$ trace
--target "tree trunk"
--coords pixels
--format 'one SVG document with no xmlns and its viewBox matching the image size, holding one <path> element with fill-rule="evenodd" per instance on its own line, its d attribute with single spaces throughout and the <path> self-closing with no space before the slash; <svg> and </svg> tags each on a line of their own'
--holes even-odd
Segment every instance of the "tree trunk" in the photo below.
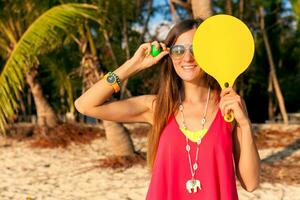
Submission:
<svg viewBox="0 0 300 200">
<path fill-rule="evenodd" d="M 226 0 L 225 3 L 225 8 L 226 12 L 228 15 L 232 15 L 232 4 L 231 0 Z"/>
<path fill-rule="evenodd" d="M 244 17 L 244 0 L 240 0 L 239 3 L 239 17 L 242 21 Z"/>
<path fill-rule="evenodd" d="M 132 140 L 130 137 L 129 133 L 121 123 L 103 120 L 103 124 L 105 131 L 108 144 L 111 151 L 113 155 L 121 156 L 130 155 L 134 154 L 134 148 Z M 98 81 L 104 74 L 98 72 L 96 66 L 99 66 L 99 61 L 96 55 L 90 54 L 87 49 L 81 49 L 83 56 L 81 62 L 80 73 L 83 78 L 83 87 L 84 87 L 83 91 L 85 91 Z M 112 54 L 114 56 L 109 40 L 108 35 L 106 31 L 103 31 L 106 40 L 107 45 L 108 44 Z M 90 43 L 94 41 L 89 40 Z M 116 59 L 114 59 L 116 65 Z M 86 44 L 82 46 L 87 46 Z"/>
<path fill-rule="evenodd" d="M 123 39 L 124 47 L 126 54 L 126 60 L 130 59 L 131 55 L 130 54 L 129 46 L 128 33 L 128 24 L 124 15 L 123 16 Z M 126 90 L 127 82 L 128 84 L 128 79 L 126 79 L 123 83 L 121 89 L 121 93 L 120 97 L 122 100 L 125 96 L 125 92 L 129 90 Z M 131 95 L 131 93 L 126 93 L 129 98 Z"/>
<path fill-rule="evenodd" d="M 125 156 L 134 154 L 134 148 L 132 140 L 130 137 L 129 132 L 119 123 L 114 122 L 110 121 L 103 121 L 103 125 L 105 128 L 107 142 L 110 150 L 114 155 L 119 156 Z"/>
<path fill-rule="evenodd" d="M 112 45 L 111 44 L 109 40 L 109 36 L 107 30 L 103 30 L 103 34 L 106 44 L 106 45 L 108 48 L 112 58 L 115 65 L 116 68 L 118 65 L 117 59 L 113 51 Z"/>
<path fill-rule="evenodd" d="M 240 96 L 243 98 L 244 96 L 245 83 L 244 82 L 244 74 L 241 74 L 241 75 L 238 80 L 237 83 L 238 85 L 239 83 L 239 91 L 238 91 Z M 242 20 L 243 20 L 244 10 L 244 2 L 245 1 L 241 0 L 239 2 L 239 19 Z M 228 9 L 228 13 L 229 11 L 232 15 L 232 2 L 228 0 L 227 0 L 227 4 L 231 3 L 230 4 L 230 8 L 229 8 Z M 229 4 L 228 6 L 229 7 Z"/>
<path fill-rule="evenodd" d="M 27 114 L 30 118 L 29 118 L 25 120 L 32 121 L 31 119 L 32 119 L 32 99 L 30 90 L 29 89 L 26 95 L 27 95 L 27 104 L 28 112 Z"/>
<path fill-rule="evenodd" d="M 269 73 L 268 91 L 268 99 L 269 97 L 268 106 L 268 116 L 269 120 L 272 120 L 270 121 L 274 120 L 274 113 L 275 109 L 274 111 L 273 94 L 274 96 L 273 91 L 272 76 L 272 75 L 273 74 Z"/>
<path fill-rule="evenodd" d="M 180 20 L 180 19 L 177 12 L 172 0 L 167 1 L 169 2 L 171 17 L 172 15 L 172 20 L 174 23 L 178 23 Z"/>
<path fill-rule="evenodd" d="M 84 77 L 83 78 L 83 92 L 85 92 L 87 90 L 95 83 L 100 79 L 100 76 L 98 72 L 96 67 L 98 62 L 98 58 L 88 53 L 84 53 L 84 54 L 81 60 L 80 69 L 80 76 Z"/>
<path fill-rule="evenodd" d="M 153 9 L 153 0 L 149 0 L 147 10 L 147 16 L 145 21 L 143 25 L 142 34 L 140 36 L 139 41 L 144 41 L 144 39 L 145 35 L 148 30 L 148 24 L 150 20 L 151 15 L 152 17 Z"/>
<path fill-rule="evenodd" d="M 191 0 L 192 9 L 193 13 L 193 18 L 200 18 L 204 20 L 212 15 L 211 2 L 211 0 Z"/>
<path fill-rule="evenodd" d="M 188 0 L 187 2 L 182 0 L 169 0 L 170 10 L 172 17 L 173 22 L 177 23 L 180 19 L 177 12 L 175 7 L 174 4 L 176 4 L 180 6 L 188 11 L 188 13 L 192 14 L 193 18 L 199 18 L 204 20 L 212 15 L 211 2 L 211 0 Z"/>
<path fill-rule="evenodd" d="M 36 67 L 32 67 L 25 76 L 26 77 L 26 81 L 28 84 L 31 90 L 34 100 L 36 108 L 37 114 L 37 121 L 39 126 L 44 127 L 48 127 L 52 128 L 58 125 L 58 119 L 53 109 L 46 99 L 43 94 L 41 85 L 40 84 L 37 80 L 36 78 L 37 74 L 37 69 Z"/>
<path fill-rule="evenodd" d="M 285 106 L 284 100 L 280 87 L 276 74 L 275 66 L 274 64 L 272 52 L 270 47 L 267 34 L 265 30 L 264 17 L 264 9 L 261 5 L 259 8 L 260 20 L 260 27 L 262 32 L 264 43 L 267 53 L 269 63 L 270 67 L 270 74 L 271 72 L 273 86 L 275 90 L 275 92 L 278 102 L 283 121 L 286 124 L 288 124 L 288 118 Z"/>
</svg>

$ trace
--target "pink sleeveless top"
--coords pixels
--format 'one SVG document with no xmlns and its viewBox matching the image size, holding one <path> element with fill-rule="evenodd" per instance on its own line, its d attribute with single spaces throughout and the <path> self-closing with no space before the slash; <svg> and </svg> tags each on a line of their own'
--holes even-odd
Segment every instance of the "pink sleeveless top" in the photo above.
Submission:
<svg viewBox="0 0 300 200">
<path fill-rule="evenodd" d="M 189 193 L 186 187 L 186 182 L 191 179 L 191 173 L 186 146 L 186 139 L 184 134 L 180 130 L 173 113 L 170 117 L 161 135 L 158 148 L 156 159 L 154 163 L 152 175 L 146 199 L 149 200 L 204 200 L 238 200 L 233 160 L 232 141 L 232 129 L 231 124 L 224 121 L 219 108 L 216 116 L 199 146 L 198 159 L 198 168 L 194 177 L 200 181 L 202 190 L 199 190 L 195 193 Z M 193 165 L 195 158 L 197 144 L 189 140 L 191 160 Z"/>
</svg>

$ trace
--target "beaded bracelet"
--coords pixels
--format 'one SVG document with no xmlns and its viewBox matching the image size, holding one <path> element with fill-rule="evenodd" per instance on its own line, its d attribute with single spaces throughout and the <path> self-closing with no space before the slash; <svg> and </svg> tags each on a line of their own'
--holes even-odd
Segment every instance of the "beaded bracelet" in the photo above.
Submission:
<svg viewBox="0 0 300 200">
<path fill-rule="evenodd" d="M 122 85 L 119 77 L 113 72 L 108 72 L 108 75 L 111 75 L 115 77 L 116 81 L 118 84 L 121 89 L 121 85 Z"/>
</svg>

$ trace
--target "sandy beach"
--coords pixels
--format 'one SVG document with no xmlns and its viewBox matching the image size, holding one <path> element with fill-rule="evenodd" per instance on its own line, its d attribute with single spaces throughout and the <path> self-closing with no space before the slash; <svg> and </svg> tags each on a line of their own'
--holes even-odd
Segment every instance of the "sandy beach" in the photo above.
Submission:
<svg viewBox="0 0 300 200">
<path fill-rule="evenodd" d="M 13 139 L 5 139 L 1 138 L 0 147 L 0 159 L 1 163 L 0 168 L 0 200 L 22 200 L 28 198 L 39 200 L 144 200 L 149 182 L 149 177 L 145 165 L 138 165 L 125 169 L 119 169 L 103 168 L 97 167 L 98 159 L 104 158 L 109 155 L 104 137 L 93 140 L 90 144 L 84 144 L 78 145 L 72 144 L 66 148 L 33 148 L 28 145 L 29 141 L 20 141 Z M 263 182 L 257 190 L 252 193 L 245 192 L 238 184 L 239 199 L 243 200 L 257 199 L 266 200 L 300 200 L 300 183 Z M 136 149 L 142 151 L 146 152 L 146 137 L 132 135 Z M 278 152 L 282 151 L 282 147 L 276 148 L 268 148 L 260 149 L 259 152 L 262 159 L 272 156 Z M 292 152 L 291 155 L 300 155 L 299 147 L 297 150 Z M 291 177 L 300 170 L 290 172 Z"/>
</svg>

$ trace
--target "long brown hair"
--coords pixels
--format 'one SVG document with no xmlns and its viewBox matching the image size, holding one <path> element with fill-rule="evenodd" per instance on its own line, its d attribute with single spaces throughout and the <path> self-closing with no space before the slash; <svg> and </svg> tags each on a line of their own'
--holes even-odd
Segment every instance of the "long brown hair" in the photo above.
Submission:
<svg viewBox="0 0 300 200">
<path fill-rule="evenodd" d="M 159 79 L 152 93 L 156 94 L 152 129 L 148 135 L 147 163 L 151 173 L 156 156 L 158 145 L 161 133 L 166 124 L 167 121 L 172 113 L 175 113 L 179 105 L 179 93 L 184 100 L 184 90 L 183 83 L 182 79 L 178 76 L 173 66 L 170 56 L 166 56 L 161 60 L 160 75 Z M 185 32 L 198 27 L 203 20 L 197 19 L 189 19 L 181 22 L 174 26 L 169 32 L 164 42 L 164 44 L 168 47 L 172 46 L 176 41 L 179 36 Z M 206 74 L 209 83 L 212 89 L 218 89 L 219 86 L 213 78 Z"/>
</svg>

